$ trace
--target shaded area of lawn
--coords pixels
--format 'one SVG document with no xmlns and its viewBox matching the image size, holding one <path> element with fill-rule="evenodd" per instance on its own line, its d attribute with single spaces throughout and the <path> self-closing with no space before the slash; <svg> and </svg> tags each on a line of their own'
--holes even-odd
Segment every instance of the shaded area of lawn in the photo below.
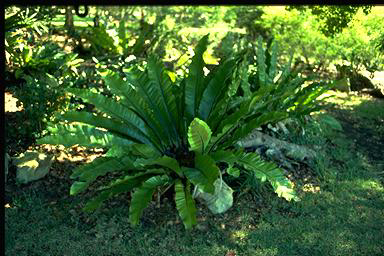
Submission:
<svg viewBox="0 0 384 256">
<path fill-rule="evenodd" d="M 384 205 L 383 188 L 375 181 L 368 181 L 360 182 L 350 182 L 338 183 L 338 187 L 331 192 L 325 191 L 318 195 L 307 196 L 297 207 L 293 207 L 293 211 L 298 213 L 299 217 L 293 218 L 283 215 L 278 211 L 274 210 L 267 214 L 263 215 L 264 219 L 257 230 L 250 233 L 245 244 L 248 255 L 262 255 L 261 251 L 268 248 L 273 252 L 264 255 L 383 255 L 384 242 L 382 238 L 384 233 Z"/>
<path fill-rule="evenodd" d="M 63 199 L 55 205 L 44 201 L 43 196 L 33 193 L 20 198 L 20 203 L 15 202 L 16 208 L 6 208 L 6 255 L 207 255 L 223 255 L 231 249 L 241 255 L 382 255 L 384 246 L 382 238 L 384 233 L 384 190 L 376 181 L 357 180 L 355 181 L 341 182 L 331 187 L 329 191 L 307 195 L 300 203 L 290 204 L 278 199 L 270 201 L 270 205 L 262 210 L 262 215 L 258 214 L 257 202 L 243 199 L 238 202 L 237 209 L 233 208 L 223 216 L 203 216 L 200 211 L 200 224 L 196 230 L 186 234 L 180 222 L 175 224 L 176 215 L 171 205 L 164 205 L 159 209 L 153 206 L 146 210 L 141 226 L 137 229 L 132 229 L 129 225 L 126 206 L 118 206 L 98 212 L 90 216 L 85 216 L 72 209 L 75 203 L 70 199 Z"/>
</svg>

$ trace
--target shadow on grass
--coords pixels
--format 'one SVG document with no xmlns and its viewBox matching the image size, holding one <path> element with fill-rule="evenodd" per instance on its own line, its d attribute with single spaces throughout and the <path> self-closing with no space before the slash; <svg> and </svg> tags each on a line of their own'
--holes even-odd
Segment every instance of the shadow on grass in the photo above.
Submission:
<svg viewBox="0 0 384 256">
<path fill-rule="evenodd" d="M 20 196 L 14 201 L 13 208 L 6 208 L 6 255 L 224 255 L 230 251 L 234 251 L 239 255 L 382 255 L 384 246 L 382 238 L 384 234 L 384 188 L 374 180 L 357 179 L 353 181 L 342 181 L 319 193 L 306 195 L 301 202 L 289 203 L 277 198 L 271 199 L 267 206 L 258 204 L 248 198 L 239 199 L 232 209 L 223 215 L 216 216 L 206 213 L 205 207 L 199 207 L 199 227 L 187 233 L 177 218 L 177 214 L 172 203 L 163 203 L 159 209 L 154 204 L 145 210 L 141 223 L 138 228 L 132 228 L 128 222 L 128 203 L 118 199 L 116 202 L 121 204 L 109 209 L 110 204 L 92 214 L 80 214 L 73 201 L 64 200 L 51 204 L 45 200 L 44 195 L 31 191 Z"/>
<path fill-rule="evenodd" d="M 271 255 L 382 255 L 384 246 L 382 238 L 384 234 L 384 219 L 383 215 L 384 207 L 383 188 L 361 188 L 358 184 L 346 182 L 338 190 L 333 193 L 329 192 L 323 192 L 318 195 L 308 195 L 301 204 L 300 211 L 300 216 L 296 218 L 291 218 L 272 212 L 266 215 L 258 230 L 249 234 L 247 246 L 257 245 L 249 251 L 249 255 L 257 255 L 258 248 L 274 248 L 276 253 Z"/>
</svg>

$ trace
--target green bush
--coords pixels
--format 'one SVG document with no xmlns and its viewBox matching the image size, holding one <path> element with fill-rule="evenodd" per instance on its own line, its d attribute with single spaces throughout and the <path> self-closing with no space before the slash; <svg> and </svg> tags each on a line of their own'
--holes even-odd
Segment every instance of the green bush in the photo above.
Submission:
<svg viewBox="0 0 384 256">
<path fill-rule="evenodd" d="M 145 71 L 135 70 L 126 74 L 124 79 L 112 72 L 104 79 L 116 97 L 111 98 L 80 89 L 68 89 L 69 92 L 94 105 L 101 113 L 96 115 L 85 112 L 67 112 L 59 118 L 67 122 L 76 122 L 81 124 L 58 124 L 48 128 L 53 134 L 39 140 L 38 143 L 61 144 L 65 146 L 80 145 L 90 147 L 103 147 L 109 149 L 106 155 L 87 165 L 81 166 L 74 171 L 71 177 L 76 180 L 71 187 L 71 194 L 75 195 L 87 189 L 89 185 L 99 177 L 111 172 L 121 173 L 120 177 L 99 188 L 99 194 L 86 204 L 85 210 L 93 210 L 99 207 L 104 200 L 122 192 L 133 191 L 130 207 L 130 220 L 132 224 L 137 224 L 142 211 L 150 201 L 154 192 L 158 189 L 163 190 L 174 185 L 176 207 L 186 228 L 190 228 L 196 223 L 194 194 L 202 193 L 215 195 L 216 201 L 206 201 L 209 207 L 218 202 L 225 204 L 221 211 L 225 211 L 231 204 L 224 200 L 231 200 L 225 185 L 217 186 L 220 191 L 214 188 L 217 181 L 222 184 L 222 171 L 218 166 L 224 164 L 226 173 L 235 175 L 240 169 L 263 180 L 269 181 L 277 194 L 288 200 L 297 199 L 290 182 L 275 164 L 263 161 L 257 153 L 246 153 L 233 146 L 235 142 L 247 135 L 251 130 L 263 124 L 283 118 L 285 113 L 272 111 L 259 115 L 256 109 L 261 107 L 259 99 L 263 94 L 264 90 L 258 90 L 246 98 L 235 108 L 231 102 L 232 97 L 237 90 L 236 81 L 232 80 L 233 72 L 241 61 L 241 57 L 228 59 L 204 77 L 204 64 L 203 55 L 208 45 L 208 34 L 200 40 L 195 50 L 195 54 L 189 67 L 189 73 L 180 84 L 173 84 L 162 64 L 154 57 L 149 58 Z M 193 185 L 195 192 L 190 193 Z"/>
<path fill-rule="evenodd" d="M 113 54 L 117 54 L 117 47 L 114 42 L 114 40 L 108 33 L 106 29 L 103 25 L 98 26 L 100 27 L 92 27 L 88 28 L 81 34 L 81 38 L 84 38 L 90 45 L 88 50 L 93 54 L 96 55 L 101 55 L 107 53 Z M 86 47 L 83 48 L 87 49 Z M 82 41 L 81 44 L 83 44 Z"/>
<path fill-rule="evenodd" d="M 37 77 L 40 73 L 44 72 L 57 77 L 64 78 L 73 74 L 77 74 L 77 68 L 82 61 L 84 60 L 77 58 L 78 54 L 69 54 L 65 52 L 55 43 L 51 42 L 48 42 L 42 45 L 33 48 L 30 46 L 25 44 L 20 47 L 21 55 L 15 55 L 14 61 L 15 69 L 15 77 L 19 78 L 25 75 Z"/>
<path fill-rule="evenodd" d="M 303 9 L 300 13 L 295 6 L 290 11 L 284 10 L 284 7 L 265 7 L 262 19 L 262 23 L 281 44 L 281 54 L 287 59 L 290 52 L 295 51 L 302 60 L 313 70 L 317 73 L 328 70 L 332 64 L 341 64 L 342 60 L 347 61 L 347 66 L 350 62 L 355 66 L 365 67 L 367 69 L 383 69 L 382 58 L 376 48 L 379 40 L 379 36 L 383 31 L 381 24 L 383 23 L 383 15 L 382 7 L 378 6 L 373 7 L 369 15 L 365 15 L 363 11 L 367 7 L 361 8 L 355 15 L 355 11 L 351 12 L 354 16 L 351 21 L 349 17 L 337 16 L 337 11 L 328 17 L 330 22 L 336 22 L 335 18 L 343 20 L 343 26 L 332 26 L 331 31 L 338 32 L 331 36 L 327 36 L 321 31 L 329 25 L 319 21 L 319 17 L 313 14 L 310 9 L 333 9 L 337 10 L 340 7 L 334 7 L 318 6 L 313 8 L 297 8 Z M 323 19 L 324 22 L 328 22 L 328 19 Z M 324 16 L 325 12 L 319 16 Z M 359 9 L 354 7 L 352 9 Z M 347 27 L 344 26 L 348 23 Z"/>
<path fill-rule="evenodd" d="M 66 110 L 69 104 L 69 100 L 64 91 L 65 84 L 61 84 L 52 76 L 48 74 L 42 74 L 37 77 L 23 76 L 26 81 L 22 88 L 12 87 L 12 94 L 18 99 L 17 106 L 23 105 L 24 111 L 22 112 L 24 125 L 21 127 L 14 127 L 8 131 L 13 133 L 16 128 L 24 136 L 32 139 L 40 137 L 46 132 L 45 130 L 47 122 L 52 120 L 54 112 L 59 111 Z"/>
<path fill-rule="evenodd" d="M 284 67 L 280 68 L 278 64 L 278 41 L 269 41 L 265 50 L 262 45 L 262 38 L 258 37 L 257 60 L 256 68 L 250 71 L 248 81 L 242 86 L 244 94 L 248 95 L 258 90 L 264 90 L 265 92 L 263 101 L 268 103 L 258 111 L 261 113 L 272 110 L 277 111 L 282 111 L 287 113 L 288 117 L 301 119 L 305 116 L 313 112 L 321 109 L 319 96 L 323 94 L 325 91 L 330 89 L 330 86 L 323 82 L 314 82 L 312 81 L 315 76 L 311 75 L 305 77 L 302 74 L 304 68 L 293 69 L 291 65 L 293 57 L 292 54 L 289 61 Z M 240 77 L 246 77 L 248 73 L 243 73 Z"/>
</svg>

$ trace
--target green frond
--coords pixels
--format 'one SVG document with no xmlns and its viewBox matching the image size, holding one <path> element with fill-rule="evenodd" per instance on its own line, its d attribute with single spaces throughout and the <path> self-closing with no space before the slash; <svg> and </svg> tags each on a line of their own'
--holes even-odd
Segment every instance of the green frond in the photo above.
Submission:
<svg viewBox="0 0 384 256">
<path fill-rule="evenodd" d="M 130 153 L 135 156 L 145 158 L 151 159 L 152 158 L 159 157 L 161 154 L 154 148 L 149 145 L 145 144 L 134 144 L 130 146 Z"/>
<path fill-rule="evenodd" d="M 196 215 L 196 211 L 195 202 L 193 198 L 192 197 L 190 190 L 190 184 L 187 180 L 187 184 L 185 188 L 181 180 L 176 180 L 175 185 L 175 199 L 176 207 L 186 229 L 190 229 L 195 225 L 197 224 Z"/>
<path fill-rule="evenodd" d="M 186 179 L 196 186 L 202 187 L 201 188 L 201 189 L 208 193 L 214 193 L 214 187 L 213 182 L 210 182 L 208 178 L 205 175 L 200 169 L 185 167 L 181 167 L 183 174 L 188 178 Z"/>
<path fill-rule="evenodd" d="M 227 116 L 226 115 L 227 112 L 230 104 L 231 98 L 229 97 L 222 97 L 214 107 L 206 122 L 211 127 L 213 131 L 217 131 L 216 130 L 223 120 L 225 120 Z"/>
<path fill-rule="evenodd" d="M 213 159 L 208 155 L 204 155 L 197 153 L 196 152 L 195 161 L 195 168 L 201 171 L 207 179 L 209 184 L 213 184 L 215 180 L 219 177 L 220 170 L 216 164 L 215 160 Z"/>
<path fill-rule="evenodd" d="M 283 171 L 277 167 L 274 163 L 263 161 L 257 153 L 246 153 L 239 151 L 234 153 L 237 158 L 236 163 L 242 165 L 246 169 L 254 174 L 258 178 L 262 181 L 268 180 L 279 197 L 282 197 L 289 201 L 293 199 L 294 200 L 299 200 L 299 199 L 294 190 L 291 181 L 285 176 Z"/>
<path fill-rule="evenodd" d="M 265 59 L 265 55 L 264 50 L 262 44 L 262 38 L 260 35 L 258 38 L 258 47 L 256 52 L 257 54 L 257 63 L 259 79 L 259 83 L 260 87 L 262 87 L 267 85 L 267 76 Z"/>
<path fill-rule="evenodd" d="M 133 144 L 134 142 L 106 131 L 103 131 L 93 127 L 81 125 L 65 125 L 56 125 L 50 128 L 51 131 L 56 132 L 52 135 L 46 136 L 37 140 L 37 144 L 59 144 L 63 145 L 67 147 L 77 145 L 88 147 L 111 147 L 114 145 L 118 145 L 125 146 Z"/>
<path fill-rule="evenodd" d="M 159 69 L 151 61 L 148 64 L 147 69 L 134 77 L 135 78 L 128 76 L 127 78 L 129 82 L 133 84 L 138 93 L 138 98 L 140 101 L 144 101 L 149 108 L 145 111 L 152 112 L 153 117 L 152 124 L 153 122 L 152 128 L 153 132 L 159 137 L 163 144 L 168 146 L 172 144 L 173 138 L 171 131 L 169 129 L 168 117 L 163 103 L 161 91 L 159 89 L 156 85 L 156 81 L 157 80 L 153 81 L 153 74 L 154 70 L 149 71 L 149 69 Z M 151 77 L 148 75 L 151 74 Z"/>
<path fill-rule="evenodd" d="M 240 81 L 239 82 L 239 84 L 243 92 L 243 96 L 246 100 L 247 99 L 251 96 L 250 84 L 248 81 L 249 76 L 248 67 L 248 63 L 246 58 L 245 56 L 243 61 L 242 61 L 237 69 L 237 73 L 236 80 Z"/>
<path fill-rule="evenodd" d="M 141 168 L 143 167 L 153 165 L 158 165 L 164 167 L 166 167 L 177 173 L 180 176 L 182 176 L 181 169 L 176 159 L 166 156 L 160 156 L 162 157 L 151 159 L 145 159 L 141 158 L 136 160 L 134 164 L 136 164 L 134 165 Z"/>
<path fill-rule="evenodd" d="M 235 60 L 231 59 L 225 62 L 219 66 L 217 71 L 215 72 L 213 78 L 209 82 L 202 95 L 200 103 L 198 110 L 199 110 L 199 117 L 204 120 L 207 120 L 217 102 L 224 96 L 226 95 L 228 86 L 226 82 L 232 75 L 233 70 L 235 66 Z"/>
<path fill-rule="evenodd" d="M 188 129 L 188 141 L 190 146 L 190 150 L 193 151 L 200 153 L 203 153 L 209 142 L 211 137 L 212 133 L 208 125 L 203 121 L 197 118 L 195 118 L 191 123 Z"/>
<path fill-rule="evenodd" d="M 96 108 L 105 113 L 130 125 L 134 126 L 145 134 L 149 135 L 145 123 L 136 113 L 119 103 L 114 100 L 102 95 L 79 89 L 68 89 L 68 93 L 69 92 L 81 98 L 87 102 L 94 104 Z"/>
<path fill-rule="evenodd" d="M 280 77 L 279 78 L 277 82 L 279 84 L 285 84 L 289 77 L 291 73 L 291 67 L 294 54 L 292 53 L 291 52 L 290 58 L 288 62 L 285 66 Z"/>
<path fill-rule="evenodd" d="M 216 135 L 217 136 L 213 137 L 208 149 L 208 152 L 212 151 L 215 147 L 221 143 L 228 135 L 242 123 L 242 119 L 243 119 L 248 116 L 247 115 L 249 111 L 249 107 L 250 99 L 249 99 L 242 102 L 238 110 L 233 113 L 229 115 L 223 120 L 221 122 L 216 130 L 214 130 L 214 131 Z"/>
<path fill-rule="evenodd" d="M 161 168 L 153 168 L 151 169 L 142 169 L 141 171 L 137 170 L 136 169 L 135 174 L 123 175 L 119 178 L 113 180 L 106 185 L 99 188 L 99 190 L 104 190 L 112 188 L 115 186 L 120 186 L 118 185 L 129 183 L 136 180 L 145 180 L 153 176 L 162 175 L 166 174 L 166 172 Z"/>
<path fill-rule="evenodd" d="M 189 67 L 189 72 L 185 82 L 185 102 L 187 122 L 189 123 L 193 118 L 197 116 L 197 111 L 201 97 L 204 88 L 202 88 L 204 77 L 203 67 L 204 67 L 203 53 L 206 51 L 208 43 L 208 34 L 199 41 L 195 49 L 195 54 Z"/>
<path fill-rule="evenodd" d="M 121 159 L 109 157 L 102 157 L 96 159 L 90 163 L 80 166 L 73 170 L 71 177 L 71 179 L 79 179 L 73 183 L 70 190 L 70 195 L 74 195 L 79 193 L 83 191 L 88 187 L 90 183 L 97 179 L 98 177 L 103 176 L 110 172 L 118 170 L 127 170 L 135 168 L 133 162 L 131 158 L 127 156 Z"/>
<path fill-rule="evenodd" d="M 225 150 L 218 150 L 210 154 L 211 157 L 214 161 L 219 162 L 224 162 L 230 164 L 228 165 L 233 165 L 237 159 L 236 155 L 231 151 Z"/>
<path fill-rule="evenodd" d="M 141 144 L 135 143 L 128 146 L 124 146 L 114 145 L 110 148 L 106 154 L 107 157 L 115 157 L 120 158 L 124 157 L 128 155 L 133 157 L 136 158 L 143 158 L 150 159 L 158 157 L 162 156 L 161 155 L 161 153 L 151 146 L 147 144 Z"/>
<path fill-rule="evenodd" d="M 147 180 L 139 187 L 135 191 L 132 195 L 129 211 L 129 219 L 132 225 L 137 225 L 141 216 L 143 209 L 147 207 L 152 198 L 154 192 L 157 187 L 167 184 L 169 181 L 169 177 L 165 175 L 161 176 L 156 176 L 152 177 Z"/>
<path fill-rule="evenodd" d="M 139 142 L 153 145 L 153 143 L 148 136 L 134 126 L 130 124 L 123 123 L 120 121 L 105 117 L 101 116 L 97 116 L 91 113 L 87 112 L 69 111 L 62 115 L 59 119 L 64 119 L 70 122 L 79 122 L 106 129 L 111 132 L 116 133 L 121 136 L 127 136 L 131 139 L 135 140 Z"/>
<path fill-rule="evenodd" d="M 240 170 L 238 168 L 231 166 L 229 166 L 226 171 L 228 174 L 236 178 L 238 178 L 240 175 Z"/>
<path fill-rule="evenodd" d="M 283 120 L 288 117 L 288 113 L 284 112 L 267 112 L 255 118 L 238 128 L 233 134 L 230 139 L 228 139 L 225 143 L 225 145 L 231 145 L 235 143 L 239 140 L 242 139 L 251 133 L 254 129 L 258 128 L 262 125 L 267 124 L 273 124 L 279 121 Z"/>
<path fill-rule="evenodd" d="M 214 193 L 214 184 L 215 180 L 219 177 L 220 170 L 216 164 L 215 160 L 208 155 L 203 155 L 196 152 L 195 161 L 195 168 L 182 167 L 182 171 L 185 175 L 195 186 L 199 186 L 204 192 L 210 193 Z"/>
<path fill-rule="evenodd" d="M 153 111 L 150 111 L 151 107 L 147 101 L 146 96 L 139 88 L 142 82 L 148 83 L 145 72 L 138 74 L 132 70 L 130 73 L 127 73 L 125 79 L 121 78 L 118 73 L 110 72 L 104 77 L 107 86 L 115 93 L 121 97 L 120 104 L 130 109 L 140 117 L 147 125 L 150 130 L 150 134 L 156 136 L 152 139 L 158 139 L 155 141 L 161 142 L 161 125 L 158 120 Z"/>
<path fill-rule="evenodd" d="M 108 199 L 112 197 L 121 193 L 128 192 L 135 188 L 140 186 L 144 181 L 152 177 L 157 174 L 160 175 L 164 174 L 164 171 L 160 170 L 153 170 L 149 171 L 143 172 L 130 176 L 124 176 L 123 178 L 112 181 L 110 184 L 102 188 L 102 190 L 97 196 L 93 198 L 89 201 L 87 203 L 83 209 L 89 212 L 93 211 L 100 207 L 103 202 Z"/>
<path fill-rule="evenodd" d="M 271 84 L 273 84 L 273 81 L 276 75 L 277 67 L 277 58 L 278 42 L 276 41 L 274 41 L 273 44 L 271 51 L 272 51 L 268 75 L 270 85 Z"/>
<path fill-rule="evenodd" d="M 172 82 L 169 77 L 165 72 L 165 68 L 161 62 L 153 56 L 149 58 L 148 65 L 148 76 L 152 82 L 151 88 L 154 89 L 159 96 L 157 103 L 158 109 L 160 113 L 163 117 L 166 122 L 166 126 L 164 128 L 169 130 L 168 132 L 171 134 L 172 138 L 176 140 L 175 142 L 179 145 L 179 136 L 177 132 L 176 126 L 176 122 L 178 119 L 179 114 L 178 113 L 175 100 L 175 97 L 172 92 Z"/>
</svg>

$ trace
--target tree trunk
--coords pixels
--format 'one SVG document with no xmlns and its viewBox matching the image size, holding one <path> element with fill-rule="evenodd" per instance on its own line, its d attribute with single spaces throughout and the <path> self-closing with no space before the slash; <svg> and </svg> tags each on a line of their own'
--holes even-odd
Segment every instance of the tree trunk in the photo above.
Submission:
<svg viewBox="0 0 384 256">
<path fill-rule="evenodd" d="M 72 14 L 73 7 L 71 6 L 67 6 L 66 9 L 65 18 L 66 16 L 65 21 L 65 28 L 69 30 L 67 31 L 73 31 L 74 29 L 73 12 Z"/>
</svg>

